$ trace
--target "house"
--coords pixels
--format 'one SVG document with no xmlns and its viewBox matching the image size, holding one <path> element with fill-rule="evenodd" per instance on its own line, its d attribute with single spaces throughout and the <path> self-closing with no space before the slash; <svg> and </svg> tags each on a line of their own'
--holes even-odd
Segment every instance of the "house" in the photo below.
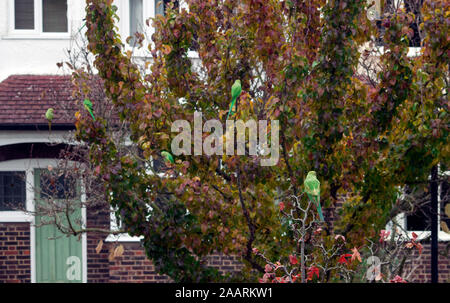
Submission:
<svg viewBox="0 0 450 303">
<path fill-rule="evenodd" d="M 68 143 L 65 136 L 74 128 L 72 106 L 74 100 L 70 93 L 72 84 L 69 76 L 62 74 L 56 63 L 66 60 L 65 50 L 70 47 L 71 37 L 83 30 L 84 0 L 0 0 L 0 118 L 0 282 L 149 282 L 168 281 L 167 277 L 157 275 L 151 262 L 147 260 L 138 238 L 122 235 L 117 236 L 94 233 L 87 233 L 80 237 L 57 237 L 56 227 L 37 224 L 44 219 L 32 214 L 42 194 L 35 189 L 45 182 L 40 172 L 55 163 Z M 145 19 L 163 11 L 164 6 L 157 4 L 162 0 L 115 0 L 120 18 L 119 30 L 123 38 L 141 29 Z M 88 228 L 111 229 L 115 224 L 108 210 L 94 212 L 82 207 L 77 214 Z M 225 271 L 238 270 L 241 265 L 236 258 L 216 255 L 210 258 L 210 263 Z M 414 281 L 427 281 L 429 277 L 429 243 L 424 242 L 424 263 L 419 265 Z M 428 233 L 422 219 L 402 219 L 408 229 L 413 229 L 423 237 Z M 450 263 L 448 257 L 440 256 L 440 281 L 448 281 L 450 277 Z M 124 248 L 123 256 L 114 259 L 109 258 L 111 250 L 120 243 Z M 51 107 L 55 108 L 55 117 L 50 128 L 44 117 L 45 111 Z M 450 238 L 446 233 L 440 232 L 440 250 L 444 250 Z M 441 194 L 445 195 L 448 189 L 443 184 Z M 82 202 L 84 196 L 81 188 L 78 197 Z M 66 115 L 62 115 L 63 108 Z"/>
<path fill-rule="evenodd" d="M 44 180 L 38 172 L 54 164 L 67 144 L 65 137 L 74 127 L 70 76 L 63 75 L 56 64 L 66 59 L 65 51 L 70 47 L 71 37 L 83 29 L 84 1 L 74 0 L 7 0 L 0 3 L 0 56 L 7 59 L 0 62 L 0 256 L 0 282 L 63 282 L 168 281 L 167 277 L 157 275 L 152 264 L 145 256 L 138 239 L 127 235 L 109 236 L 87 233 L 80 238 L 72 237 L 53 237 L 58 233 L 54 227 L 38 223 L 43 219 L 30 213 L 35 210 L 35 203 L 42 193 L 35 190 Z M 129 0 L 115 0 L 121 20 L 119 26 L 122 36 L 128 36 L 142 28 L 143 20 L 163 11 L 161 1 Z M 88 228 L 111 228 L 110 212 L 92 212 L 83 208 L 78 213 Z M 232 270 L 240 265 L 233 257 L 211 256 L 211 262 L 224 270 Z M 125 250 L 122 257 L 110 260 L 110 249 L 121 243 Z M 49 107 L 55 108 L 55 116 L 50 129 L 44 115 Z M 100 240 L 105 242 L 101 250 L 96 252 Z"/>
</svg>

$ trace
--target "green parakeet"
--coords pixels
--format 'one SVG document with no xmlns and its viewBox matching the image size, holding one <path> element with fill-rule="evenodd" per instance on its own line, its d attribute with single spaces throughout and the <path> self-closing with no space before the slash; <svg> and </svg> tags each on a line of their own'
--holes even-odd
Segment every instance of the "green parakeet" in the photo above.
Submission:
<svg viewBox="0 0 450 303">
<path fill-rule="evenodd" d="M 54 115 L 54 110 L 53 108 L 49 108 L 46 113 L 45 116 L 48 121 L 49 126 L 49 130 L 51 130 L 51 123 L 53 119 Z"/>
<path fill-rule="evenodd" d="M 88 99 L 85 99 L 83 102 L 84 106 L 88 112 L 89 112 L 95 122 L 95 118 L 93 114 L 93 106 L 92 102 Z"/>
<path fill-rule="evenodd" d="M 234 85 L 233 83 L 231 91 L 232 99 L 227 117 L 227 121 L 230 115 L 238 97 L 239 97 L 242 91 L 241 82 L 240 80 L 235 80 Z"/>
<path fill-rule="evenodd" d="M 166 160 L 172 163 L 174 163 L 174 159 L 173 157 L 170 153 L 166 151 L 162 151 L 161 154 Z"/>
<path fill-rule="evenodd" d="M 316 172 L 314 171 L 309 171 L 306 178 L 304 181 L 304 187 L 309 199 L 314 203 L 316 207 L 321 221 L 325 221 L 324 220 L 320 203 L 320 183 L 316 176 Z"/>
</svg>

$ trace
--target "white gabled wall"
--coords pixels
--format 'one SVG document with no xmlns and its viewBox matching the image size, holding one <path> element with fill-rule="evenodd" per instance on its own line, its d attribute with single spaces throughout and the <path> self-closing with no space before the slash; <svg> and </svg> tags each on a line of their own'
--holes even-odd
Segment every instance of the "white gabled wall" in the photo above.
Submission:
<svg viewBox="0 0 450 303">
<path fill-rule="evenodd" d="M 61 62 L 67 59 L 65 52 L 70 46 L 71 35 L 76 33 L 83 25 L 83 20 L 85 16 L 85 0 L 68 0 L 68 12 L 69 34 L 59 34 L 32 33 L 24 34 L 13 30 L 13 4 L 14 0 L 0 0 L 0 81 L 2 81 L 10 75 L 15 74 L 62 74 L 62 72 L 56 65 L 57 62 Z M 114 4 L 118 6 L 118 14 L 120 18 L 119 27 L 119 32 L 124 42 L 128 35 L 129 29 L 128 4 L 129 0 L 114 0 Z M 144 0 L 144 20 L 154 16 L 154 12 L 155 0 Z"/>
</svg>

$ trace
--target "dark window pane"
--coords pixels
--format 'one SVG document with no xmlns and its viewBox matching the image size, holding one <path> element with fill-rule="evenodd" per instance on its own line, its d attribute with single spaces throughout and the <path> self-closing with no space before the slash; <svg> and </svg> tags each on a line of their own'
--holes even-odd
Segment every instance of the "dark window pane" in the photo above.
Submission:
<svg viewBox="0 0 450 303">
<path fill-rule="evenodd" d="M 25 173 L 16 171 L 11 171 L 7 172 L 0 172 L 0 211 L 7 211 L 22 210 L 25 208 L 26 194 L 25 177 Z"/>
<path fill-rule="evenodd" d="M 417 210 L 414 214 L 407 216 L 407 230 L 414 231 L 427 231 L 431 230 L 430 227 L 430 220 L 431 212 L 430 203 L 428 203 L 417 209 Z"/>
<path fill-rule="evenodd" d="M 60 176 L 44 171 L 41 174 L 41 197 L 47 199 L 53 198 L 54 199 L 72 199 L 77 196 L 76 187 L 76 181 L 73 177 L 69 177 L 62 175 Z"/>
<path fill-rule="evenodd" d="M 410 38 L 409 45 L 411 47 L 420 47 L 421 41 L 418 25 L 423 21 L 422 19 L 420 10 L 423 4 L 423 0 L 404 0 L 404 3 L 406 11 L 409 12 L 413 13 L 414 15 L 415 20 L 414 21 L 410 26 L 414 33 L 413 37 Z"/>
<path fill-rule="evenodd" d="M 420 189 L 416 189 L 412 192 L 407 193 L 410 195 L 415 206 L 414 213 L 410 214 L 406 216 L 406 226 L 407 230 L 416 231 L 421 231 L 430 230 L 431 216 L 431 198 L 429 190 L 425 190 L 425 188 Z"/>
<path fill-rule="evenodd" d="M 67 9 L 67 0 L 43 0 L 43 32 L 68 32 Z"/>
<path fill-rule="evenodd" d="M 34 0 L 15 0 L 14 3 L 14 13 L 15 23 L 14 28 L 17 29 L 34 29 Z"/>
</svg>

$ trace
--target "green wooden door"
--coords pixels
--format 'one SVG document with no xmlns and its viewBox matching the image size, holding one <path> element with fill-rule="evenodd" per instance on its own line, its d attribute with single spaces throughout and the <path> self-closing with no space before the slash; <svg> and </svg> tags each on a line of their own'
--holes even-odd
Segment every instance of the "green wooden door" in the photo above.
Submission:
<svg viewBox="0 0 450 303">
<path fill-rule="evenodd" d="M 82 246 L 81 237 L 64 234 L 54 225 L 44 223 L 49 222 L 48 216 L 40 214 L 38 210 L 35 220 L 36 226 L 35 232 L 36 254 L 36 282 L 41 283 L 78 283 L 82 282 L 83 272 Z M 43 169 L 35 169 L 34 173 L 35 177 L 35 191 L 36 203 L 44 203 L 44 197 L 50 193 L 43 188 L 48 188 L 45 177 L 42 173 Z M 75 185 L 75 194 L 73 198 L 77 203 L 71 203 L 71 205 L 75 204 L 76 208 L 70 213 L 71 223 L 79 224 L 81 221 L 81 209 L 79 205 L 79 187 Z M 57 195 L 52 195 L 63 209 L 67 199 L 62 199 Z M 64 223 L 68 223 L 64 212 L 59 212 L 58 216 Z"/>
</svg>

